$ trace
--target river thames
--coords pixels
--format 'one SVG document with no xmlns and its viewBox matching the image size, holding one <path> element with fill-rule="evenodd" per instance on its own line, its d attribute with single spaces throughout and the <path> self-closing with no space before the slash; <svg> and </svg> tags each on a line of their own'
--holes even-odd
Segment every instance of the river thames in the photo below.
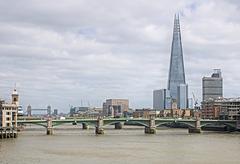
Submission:
<svg viewBox="0 0 240 164">
<path fill-rule="evenodd" d="M 80 128 L 69 126 L 69 130 L 67 125 L 54 130 L 54 135 L 50 136 L 45 135 L 45 129 L 40 129 L 31 127 L 19 133 L 18 139 L 4 139 L 0 140 L 0 164 L 44 164 L 49 163 L 53 164 L 68 163 L 77 163 L 90 164 L 94 163 L 105 164 L 128 164 L 126 163 L 134 164 L 157 163 L 155 164 L 163 163 L 206 164 L 204 163 L 213 164 L 239 164 L 240 160 L 240 133 L 206 132 L 201 133 L 203 134 L 188 134 L 187 129 L 170 129 L 162 128 L 157 130 L 157 134 L 153 135 L 144 134 L 144 131 L 142 127 L 130 127 L 120 130 L 116 130 L 110 127 L 107 128 L 104 135 L 95 136 L 94 129 L 84 130 Z"/>
</svg>

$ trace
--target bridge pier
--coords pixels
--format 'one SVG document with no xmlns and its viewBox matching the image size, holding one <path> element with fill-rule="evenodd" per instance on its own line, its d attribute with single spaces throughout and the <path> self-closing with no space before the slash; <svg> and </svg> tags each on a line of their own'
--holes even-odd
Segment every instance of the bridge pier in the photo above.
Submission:
<svg viewBox="0 0 240 164">
<path fill-rule="evenodd" d="M 24 127 L 22 123 L 21 125 L 17 127 L 17 131 L 19 132 L 24 130 Z"/>
<path fill-rule="evenodd" d="M 117 123 L 115 123 L 115 129 L 122 129 L 123 127 L 123 123 L 121 122 Z"/>
<path fill-rule="evenodd" d="M 103 126 L 103 119 L 102 118 L 98 118 L 95 130 L 95 134 L 97 135 L 102 134 L 104 134 L 104 129 L 102 128 Z"/>
<path fill-rule="evenodd" d="M 236 123 L 236 130 L 239 131 L 240 131 L 240 115 L 239 113 L 238 119 Z"/>
<path fill-rule="evenodd" d="M 155 119 L 154 118 L 150 118 L 149 123 L 148 125 L 150 126 L 145 126 L 145 131 L 144 129 L 145 134 L 156 134 L 156 133 Z"/>
<path fill-rule="evenodd" d="M 82 129 L 85 130 L 89 129 L 89 125 L 85 123 L 82 123 Z"/>
<path fill-rule="evenodd" d="M 48 135 L 52 135 L 53 133 L 52 119 L 50 118 L 48 118 L 47 121 L 47 126 L 46 130 L 47 130 L 46 134 Z"/>
<path fill-rule="evenodd" d="M 193 128 L 189 128 L 188 131 L 190 133 L 201 133 L 201 130 L 200 119 L 197 118 L 195 123 L 195 127 Z"/>
</svg>

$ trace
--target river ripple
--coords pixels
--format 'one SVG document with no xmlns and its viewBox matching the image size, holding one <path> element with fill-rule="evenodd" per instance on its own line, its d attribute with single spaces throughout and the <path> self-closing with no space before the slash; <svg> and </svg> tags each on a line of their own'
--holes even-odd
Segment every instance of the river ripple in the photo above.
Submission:
<svg viewBox="0 0 240 164">
<path fill-rule="evenodd" d="M 69 126 L 64 126 L 54 129 L 54 136 L 49 136 L 45 135 L 45 129 L 40 129 L 36 127 L 29 127 L 24 131 L 22 131 L 16 139 L 6 139 L 0 140 L 0 164 L 44 164 L 77 163 L 90 164 L 94 163 L 103 164 L 141 164 L 150 163 L 162 164 L 169 163 L 173 164 L 177 163 L 190 164 L 226 164 L 240 164 L 240 133 L 227 133 L 205 132 L 201 134 L 188 134 L 187 129 L 158 129 L 156 135 L 145 135 L 142 127 L 133 128 L 133 127 L 116 130 L 110 127 L 105 130 L 105 134 L 97 136 L 94 133 L 94 129 L 82 130 L 78 127 L 66 129 Z"/>
</svg>

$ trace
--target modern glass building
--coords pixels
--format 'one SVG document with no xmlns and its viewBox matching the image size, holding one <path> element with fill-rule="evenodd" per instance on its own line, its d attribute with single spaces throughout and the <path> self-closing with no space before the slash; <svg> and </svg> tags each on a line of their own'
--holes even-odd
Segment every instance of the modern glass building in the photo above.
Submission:
<svg viewBox="0 0 240 164">
<path fill-rule="evenodd" d="M 153 93 L 153 109 L 157 110 L 170 109 L 171 109 L 171 99 L 169 90 L 165 89 L 162 89 L 158 90 L 154 90 Z"/>
<path fill-rule="evenodd" d="M 175 15 L 174 21 L 173 36 L 171 51 L 171 55 L 169 72 L 168 85 L 168 89 L 172 98 L 172 101 L 177 103 L 178 108 L 182 109 L 186 109 L 188 106 L 188 102 L 187 104 L 188 98 L 188 87 L 185 81 L 185 74 L 184 67 L 183 54 L 181 38 L 180 26 L 179 17 L 178 15 Z"/>
<path fill-rule="evenodd" d="M 178 108 L 181 109 L 187 109 L 188 107 L 188 85 L 186 84 L 180 84 L 178 87 L 178 95 L 177 100 Z"/>
<path fill-rule="evenodd" d="M 176 14 L 174 20 L 173 37 L 171 51 L 171 55 L 169 72 L 168 85 L 168 90 L 170 90 L 170 94 L 173 100 L 177 100 L 178 92 L 177 92 L 179 84 L 186 84 L 185 81 L 184 63 L 183 58 L 183 53 L 181 39 L 180 27 L 179 16 L 177 15 Z"/>
</svg>

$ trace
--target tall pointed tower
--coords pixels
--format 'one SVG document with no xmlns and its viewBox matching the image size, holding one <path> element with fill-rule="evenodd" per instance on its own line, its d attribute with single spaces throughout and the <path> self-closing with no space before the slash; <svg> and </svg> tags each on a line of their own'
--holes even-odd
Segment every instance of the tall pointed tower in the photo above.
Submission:
<svg viewBox="0 0 240 164">
<path fill-rule="evenodd" d="M 180 16 L 175 14 L 174 23 L 173 33 L 173 37 L 171 51 L 171 55 L 169 72 L 168 85 L 168 90 L 170 90 L 170 94 L 173 100 L 177 101 L 179 93 L 178 92 L 178 88 L 180 85 L 181 84 L 186 84 L 185 81 L 184 63 L 183 59 L 183 55 L 181 39 L 180 26 L 179 17 Z"/>
</svg>

